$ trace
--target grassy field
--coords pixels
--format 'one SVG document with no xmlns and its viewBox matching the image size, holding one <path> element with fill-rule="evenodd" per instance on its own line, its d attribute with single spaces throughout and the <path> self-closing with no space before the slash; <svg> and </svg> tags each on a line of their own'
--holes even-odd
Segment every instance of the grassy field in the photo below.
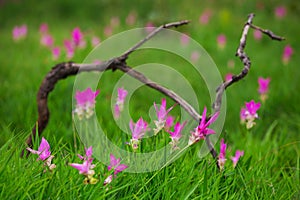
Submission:
<svg viewBox="0 0 300 200">
<path fill-rule="evenodd" d="M 300 62 L 298 37 L 300 33 L 299 22 L 300 4 L 296 1 L 250 1 L 194 1 L 190 0 L 179 2 L 170 0 L 166 1 L 115 1 L 97 0 L 86 3 L 68 0 L 54 3 L 50 1 L 38 2 L 33 0 L 25 1 L 0 1 L 0 64 L 0 105 L 0 199 L 300 199 L 300 110 L 298 93 L 300 74 L 296 64 Z M 77 153 L 84 154 L 84 147 L 76 133 L 72 119 L 72 111 L 73 89 L 75 77 L 70 77 L 59 82 L 49 97 L 50 121 L 42 135 L 49 141 L 56 166 L 53 172 L 43 172 L 43 163 L 36 161 L 38 155 L 31 155 L 27 158 L 20 158 L 20 152 L 26 147 L 25 141 L 37 119 L 36 95 L 41 82 L 49 70 L 57 63 L 69 61 L 63 48 L 64 39 L 71 38 L 71 31 L 79 26 L 88 42 L 86 48 L 77 50 L 71 60 L 78 63 L 82 62 L 93 48 L 89 40 L 95 35 L 103 41 L 109 37 L 105 31 L 107 27 L 112 29 L 112 34 L 139 27 L 144 27 L 149 21 L 157 26 L 164 23 L 186 19 L 191 20 L 191 24 L 175 29 L 187 34 L 202 45 L 213 59 L 223 77 L 228 73 L 239 73 L 243 65 L 235 55 L 244 23 L 251 12 L 255 12 L 254 24 L 271 30 L 287 39 L 283 42 L 273 41 L 266 37 L 256 41 L 251 30 L 248 37 L 247 45 L 245 50 L 251 59 L 252 67 L 247 77 L 231 87 L 226 92 L 227 102 L 226 119 L 220 138 L 224 138 L 227 145 L 227 162 L 223 171 L 219 171 L 210 155 L 203 158 L 198 157 L 202 142 L 195 144 L 187 149 L 176 161 L 159 170 L 145 173 L 137 173 L 121 172 L 107 187 L 102 184 L 109 173 L 105 164 L 94 159 L 96 176 L 99 180 L 98 184 L 83 185 L 84 177 L 67 163 L 78 162 Z M 107 136 L 123 149 L 128 149 L 124 142 L 131 140 L 118 127 L 114 121 L 111 109 L 112 94 L 116 83 L 123 74 L 119 72 L 106 71 L 98 87 L 101 91 L 96 100 L 97 118 Z M 199 83 L 180 58 L 145 50 L 135 52 L 128 60 L 129 65 L 136 66 L 146 63 L 161 63 L 173 67 L 186 77 L 196 92 L 201 113 L 204 106 L 211 107 L 210 97 L 202 79 Z M 240 122 L 240 110 L 244 103 L 252 100 L 259 101 L 257 78 L 261 76 L 271 78 L 268 98 L 259 111 L 256 126 L 249 131 Z M 141 115 L 146 121 L 150 121 L 148 108 L 165 96 L 158 92 L 143 86 L 131 96 L 129 110 L 135 122 Z M 47 23 L 55 45 L 62 47 L 61 54 L 57 60 L 53 60 L 51 52 L 47 47 L 41 45 L 39 28 L 42 23 Z M 154 144 L 158 148 L 169 142 L 168 134 L 163 131 L 158 140 L 152 138 L 143 140 L 142 146 Z M 13 41 L 12 32 L 13 28 L 26 23 L 28 30 L 26 37 L 17 41 Z M 236 168 L 232 167 L 230 157 L 237 149 L 244 150 L 244 154 Z M 293 53 L 288 63 L 284 64 L 282 60 L 283 48 L 289 44 L 293 49 Z M 207 9 L 212 14 L 208 24 L 201 24 L 198 19 Z M 227 39 L 224 49 L 218 48 L 216 37 L 223 33 Z M 275 16 L 274 10 L 279 6 L 285 6 L 286 14 L 281 18 Z M 125 23 L 129 13 L 135 13 L 136 21 L 132 24 Z M 38 148 L 41 138 L 35 138 L 34 149 Z M 180 112 L 178 105 L 172 112 L 174 116 Z M 172 100 L 167 98 L 168 106 L 173 105 Z M 219 152 L 219 141 L 215 147 Z M 142 150 L 152 151 L 154 147 Z M 113 19 L 119 19 L 119 23 L 115 23 Z"/>
</svg>

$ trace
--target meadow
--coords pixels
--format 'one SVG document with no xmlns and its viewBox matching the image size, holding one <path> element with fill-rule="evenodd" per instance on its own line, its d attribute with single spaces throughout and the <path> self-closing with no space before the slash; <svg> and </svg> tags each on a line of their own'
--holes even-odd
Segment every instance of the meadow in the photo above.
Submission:
<svg viewBox="0 0 300 200">
<path fill-rule="evenodd" d="M 268 1 L 264 0 L 246 1 L 242 0 L 204 1 L 159 1 L 120 1 L 94 0 L 87 3 L 80 1 L 50 1 L 38 2 L 33 0 L 23 1 L 0 1 L 0 63 L 0 105 L 0 199 L 300 199 L 300 142 L 299 138 L 300 123 L 299 88 L 300 72 L 297 68 L 300 29 L 298 25 L 300 9 L 300 3 L 296 1 Z M 81 162 L 77 154 L 85 155 L 85 146 L 80 137 L 72 119 L 75 76 L 71 76 L 58 82 L 54 90 L 49 96 L 50 120 L 42 135 L 50 143 L 55 169 L 46 171 L 42 161 L 34 154 L 21 158 L 20 154 L 27 146 L 25 142 L 37 119 L 37 110 L 36 95 L 40 85 L 46 74 L 58 63 L 70 61 L 80 63 L 87 59 L 94 47 L 94 43 L 104 43 L 109 37 L 127 30 L 144 27 L 151 22 L 154 26 L 185 19 L 192 21 L 187 25 L 172 29 L 186 34 L 203 46 L 214 62 L 223 78 L 229 73 L 239 74 L 243 66 L 239 58 L 235 56 L 243 27 L 249 13 L 255 13 L 254 24 L 287 38 L 282 42 L 272 40 L 264 35 L 256 35 L 254 30 L 249 31 L 245 50 L 251 59 L 252 67 L 245 78 L 229 87 L 226 93 L 226 118 L 214 148 L 220 153 L 220 141 L 222 137 L 227 145 L 225 169 L 219 170 L 211 156 L 199 157 L 200 148 L 206 143 L 201 141 L 190 146 L 172 163 L 151 172 L 133 173 L 125 170 L 121 172 L 108 184 L 102 184 L 112 171 L 107 169 L 108 163 L 104 163 L 97 159 L 96 146 L 94 150 L 95 178 L 99 181 L 95 184 L 84 184 L 84 176 L 68 164 Z M 123 75 L 122 71 L 105 71 L 96 87 L 101 91 L 96 98 L 96 118 L 107 137 L 122 149 L 131 152 L 131 146 L 126 144 L 131 137 L 118 127 L 118 123 L 114 119 L 112 102 L 115 102 L 117 83 Z M 134 52 L 127 60 L 128 65 L 134 67 L 149 63 L 160 63 L 173 68 L 186 78 L 194 91 L 199 105 L 197 109 L 201 115 L 205 106 L 211 114 L 211 99 L 204 80 L 191 71 L 191 63 L 195 56 L 188 61 L 167 53 L 145 49 Z M 153 102 L 160 103 L 162 98 L 167 98 L 167 109 L 175 104 L 173 100 L 144 85 L 134 91 L 125 105 L 134 123 L 142 116 L 149 124 L 154 118 Z M 255 126 L 248 130 L 245 125 L 240 123 L 240 109 L 251 100 L 261 103 Z M 162 130 L 158 136 L 143 139 L 138 153 L 149 152 L 162 148 L 170 142 L 169 134 Z M 74 51 L 70 56 L 65 41 L 72 39 L 72 32 L 77 27 L 81 29 L 86 44 Z M 263 103 L 260 99 L 258 77 L 270 78 L 268 97 Z M 48 24 L 47 34 L 51 35 L 53 40 L 51 44 L 41 41 L 43 35 L 42 24 Z M 27 26 L 27 33 L 19 38 L 13 38 L 13 28 Z M 230 158 L 237 150 L 243 150 L 244 154 L 234 168 Z M 180 119 L 182 113 L 178 104 L 170 113 Z M 33 142 L 33 149 L 38 149 L 42 137 L 36 137 Z M 118 44 L 110 48 L 116 52 L 114 56 L 119 56 L 120 50 Z M 287 58 L 284 52 L 286 47 L 291 47 L 292 51 Z M 61 52 L 55 56 L 52 52 L 54 47 L 58 47 Z M 185 138 L 189 137 L 191 129 L 184 129 Z M 221 35 L 226 37 L 222 44 L 217 38 Z M 121 163 L 126 165 L 126 160 L 121 159 Z M 104 158 L 109 159 L 108 151 Z M 127 40 L 134 41 L 134 37 Z"/>
</svg>

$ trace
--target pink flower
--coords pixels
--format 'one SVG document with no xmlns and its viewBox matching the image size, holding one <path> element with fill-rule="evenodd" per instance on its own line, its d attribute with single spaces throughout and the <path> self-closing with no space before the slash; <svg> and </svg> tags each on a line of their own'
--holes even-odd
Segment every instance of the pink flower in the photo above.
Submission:
<svg viewBox="0 0 300 200">
<path fill-rule="evenodd" d="M 214 122 L 217 118 L 219 114 L 219 112 L 215 113 L 206 123 L 206 114 L 207 110 L 205 106 L 204 108 L 200 124 L 196 127 L 194 132 L 190 133 L 192 134 L 189 139 L 189 145 L 193 144 L 197 142 L 201 139 L 205 139 L 206 135 L 213 134 L 215 133 L 215 131 L 211 129 L 208 128 L 208 126 Z"/>
<path fill-rule="evenodd" d="M 46 23 L 42 23 L 40 26 L 39 30 L 40 34 L 47 34 L 48 32 L 48 24 Z"/>
<path fill-rule="evenodd" d="M 136 150 L 138 147 L 139 141 L 144 135 L 147 132 L 148 126 L 147 122 L 143 120 L 142 116 L 137 122 L 138 123 L 134 124 L 131 119 L 129 125 L 129 126 L 132 133 L 132 139 L 131 139 L 129 144 L 131 145 L 134 150 Z"/>
<path fill-rule="evenodd" d="M 155 29 L 155 25 L 151 22 L 148 22 L 145 26 L 146 30 L 149 34 L 151 32 Z"/>
<path fill-rule="evenodd" d="M 283 6 L 279 6 L 275 8 L 275 16 L 280 19 L 284 17 L 286 14 L 286 8 Z"/>
<path fill-rule="evenodd" d="M 123 111 L 125 99 L 128 93 L 127 90 L 126 90 L 123 88 L 118 88 L 118 95 L 117 100 L 115 106 L 115 113 L 114 111 L 115 118 L 117 118 L 118 119 L 120 115 L 120 111 L 121 112 Z"/>
<path fill-rule="evenodd" d="M 191 55 L 191 61 L 195 63 L 196 62 L 197 62 L 200 56 L 199 52 L 197 51 L 193 51 Z"/>
<path fill-rule="evenodd" d="M 81 47 L 81 48 L 85 47 L 86 44 L 84 40 L 83 35 L 80 29 L 80 28 L 77 27 L 73 29 L 72 34 L 72 41 L 75 47 Z"/>
<path fill-rule="evenodd" d="M 165 126 L 164 127 L 167 132 L 173 125 L 174 121 L 174 117 L 169 115 L 168 115 L 166 119 Z"/>
<path fill-rule="evenodd" d="M 199 18 L 199 23 L 204 25 L 209 23 L 212 13 L 210 9 L 209 11 L 208 9 L 204 11 Z"/>
<path fill-rule="evenodd" d="M 113 28 L 110 26 L 106 26 L 104 29 L 104 35 L 107 37 L 111 36 L 113 31 Z"/>
<path fill-rule="evenodd" d="M 240 157 L 244 155 L 244 151 L 241 151 L 237 150 L 234 157 L 231 157 L 232 163 L 233 161 L 233 166 L 236 167 L 237 163 L 238 162 Z"/>
<path fill-rule="evenodd" d="M 255 39 L 257 40 L 261 40 L 262 36 L 262 32 L 256 29 L 255 29 L 253 33 Z"/>
<path fill-rule="evenodd" d="M 242 108 L 240 116 L 241 117 L 241 121 L 242 123 L 246 122 L 246 128 L 249 129 L 253 127 L 256 123 L 255 124 L 254 120 L 259 117 L 258 116 L 257 112 L 261 105 L 259 102 L 257 103 L 254 102 L 254 100 L 249 101 L 251 102 L 246 102 L 245 104 L 245 108 Z"/>
<path fill-rule="evenodd" d="M 44 46 L 51 48 L 52 47 L 54 42 L 53 37 L 49 34 L 43 34 L 41 38 L 40 43 Z"/>
<path fill-rule="evenodd" d="M 226 160 L 226 149 L 227 145 L 224 143 L 224 139 L 221 139 L 220 146 L 220 152 L 218 160 L 218 164 L 221 170 L 224 168 Z"/>
<path fill-rule="evenodd" d="M 64 40 L 64 46 L 66 50 L 67 54 L 67 58 L 70 59 L 74 56 L 74 48 L 71 41 L 69 40 Z"/>
<path fill-rule="evenodd" d="M 259 87 L 258 91 L 260 95 L 261 100 L 264 102 L 267 98 L 267 94 L 269 90 L 269 88 L 270 78 L 267 78 L 265 79 L 261 77 L 259 77 L 258 81 Z"/>
<path fill-rule="evenodd" d="M 15 26 L 13 29 L 12 33 L 13 37 L 14 40 L 17 41 L 21 39 L 26 37 L 27 33 L 27 27 L 25 24 L 20 26 Z"/>
<path fill-rule="evenodd" d="M 136 21 L 136 12 L 133 11 L 129 13 L 126 19 L 126 24 L 129 25 L 134 25 Z"/>
<path fill-rule="evenodd" d="M 293 52 L 293 50 L 291 46 L 290 45 L 286 45 L 283 52 L 282 59 L 283 63 L 286 65 L 288 64 L 291 56 L 292 56 Z"/>
<path fill-rule="evenodd" d="M 167 111 L 166 108 L 166 99 L 163 98 L 162 101 L 161 105 L 159 109 L 158 108 L 155 102 L 154 101 L 154 105 L 156 112 L 158 120 L 155 120 L 154 122 L 156 126 L 156 128 L 154 128 L 154 132 L 155 136 L 162 128 L 164 128 L 165 123 L 166 121 L 167 115 L 173 108 L 174 107 L 170 107 Z"/>
<path fill-rule="evenodd" d="M 47 140 L 46 140 L 43 136 L 39 147 L 38 150 L 34 150 L 28 147 L 26 149 L 30 152 L 34 154 L 38 154 L 39 155 L 38 160 L 41 160 L 45 162 L 44 164 L 49 167 L 50 170 L 54 169 L 56 166 L 55 164 L 51 164 L 52 160 L 54 157 L 55 156 L 51 155 L 50 148 L 50 146 Z"/>
<path fill-rule="evenodd" d="M 174 131 L 168 131 L 168 132 L 170 135 L 170 137 L 172 141 L 169 143 L 171 144 L 173 149 L 178 149 L 177 143 L 178 145 L 179 140 L 182 136 L 182 134 L 181 133 L 186 123 L 185 121 L 182 125 L 178 122 L 177 122 L 174 127 Z"/>
<path fill-rule="evenodd" d="M 184 46 L 188 45 L 189 41 L 189 39 L 190 39 L 188 35 L 184 34 L 182 34 L 181 37 L 181 44 Z"/>
<path fill-rule="evenodd" d="M 219 49 L 224 49 L 226 44 L 226 36 L 224 34 L 220 34 L 219 36 L 218 34 L 217 41 L 217 42 Z"/>
<path fill-rule="evenodd" d="M 100 43 L 100 39 L 98 37 L 94 36 L 92 39 L 92 46 L 95 47 Z"/>
<path fill-rule="evenodd" d="M 58 47 L 54 47 L 52 50 L 53 60 L 57 60 L 59 58 L 60 54 L 60 48 Z"/>
<path fill-rule="evenodd" d="M 96 165 L 92 164 L 93 159 L 92 156 L 92 146 L 87 149 L 85 148 L 86 155 L 84 156 L 78 155 L 78 156 L 83 162 L 82 164 L 74 163 L 68 164 L 72 167 L 80 171 L 78 172 L 86 176 L 91 176 L 95 174 L 94 170 L 92 170 L 95 166 Z"/>
<path fill-rule="evenodd" d="M 231 73 L 227 73 L 225 76 L 225 81 L 230 81 L 232 78 L 233 74 Z"/>
<path fill-rule="evenodd" d="M 100 91 L 98 90 L 97 89 L 94 93 L 91 89 L 92 88 L 87 88 L 87 89 L 81 92 L 79 91 L 76 92 L 75 96 L 76 102 L 77 100 L 76 108 L 74 112 L 75 113 L 77 114 L 80 120 L 85 116 L 86 118 L 90 118 L 93 114 L 93 110 L 95 106 L 96 101 L 95 100 Z"/>
<path fill-rule="evenodd" d="M 116 175 L 120 172 L 126 169 L 127 167 L 128 169 L 128 166 L 124 164 L 120 164 L 121 159 L 120 158 L 116 159 L 113 154 L 110 154 L 110 165 L 108 167 L 109 172 L 112 168 L 114 171 L 114 175 Z"/>
</svg>

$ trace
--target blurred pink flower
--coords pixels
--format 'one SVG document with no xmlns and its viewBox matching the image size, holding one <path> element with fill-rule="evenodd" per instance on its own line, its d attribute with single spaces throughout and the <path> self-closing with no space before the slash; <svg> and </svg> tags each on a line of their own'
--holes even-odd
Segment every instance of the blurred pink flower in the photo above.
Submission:
<svg viewBox="0 0 300 200">
<path fill-rule="evenodd" d="M 181 37 L 181 44 L 184 46 L 188 45 L 189 41 L 189 39 L 190 39 L 188 35 L 184 34 L 182 34 Z"/>
<path fill-rule="evenodd" d="M 220 152 L 218 160 L 218 164 L 220 168 L 220 170 L 223 170 L 225 165 L 226 159 L 226 150 L 227 146 L 224 142 L 224 139 L 221 139 L 220 146 Z"/>
<path fill-rule="evenodd" d="M 74 56 L 74 51 L 75 51 L 71 41 L 69 40 L 64 40 L 64 46 L 66 50 L 67 58 L 70 59 Z"/>
<path fill-rule="evenodd" d="M 120 115 L 121 114 L 119 113 L 123 111 L 125 99 L 128 93 L 127 90 L 126 90 L 123 88 L 118 88 L 118 93 L 117 100 L 115 106 L 115 110 L 114 114 L 116 119 L 118 119 Z"/>
<path fill-rule="evenodd" d="M 15 41 L 17 41 L 26 37 L 27 35 L 27 25 L 23 24 L 25 25 L 17 26 L 14 27 L 12 33 L 14 42 Z"/>
<path fill-rule="evenodd" d="M 258 81 L 259 86 L 258 91 L 260 95 L 261 100 L 264 102 L 267 98 L 267 94 L 269 90 L 269 84 L 271 79 L 269 78 L 263 79 L 265 78 L 260 77 L 259 76 Z"/>
<path fill-rule="evenodd" d="M 40 34 L 47 34 L 48 32 L 48 24 L 46 23 L 42 23 L 40 26 L 39 30 Z"/>
<path fill-rule="evenodd" d="M 225 81 L 230 81 L 232 78 L 233 74 L 231 73 L 227 73 L 225 76 Z"/>
<path fill-rule="evenodd" d="M 116 175 L 120 172 L 121 172 L 127 168 L 128 168 L 128 166 L 124 164 L 120 164 L 121 159 L 119 157 L 117 160 L 113 154 L 110 154 L 110 165 L 108 167 L 109 172 L 110 170 L 114 170 L 114 175 Z"/>
<path fill-rule="evenodd" d="M 90 118 L 93 114 L 94 112 L 93 110 L 95 106 L 96 101 L 95 100 L 100 91 L 98 90 L 97 89 L 94 93 L 91 89 L 92 88 L 87 88 L 87 89 L 81 92 L 80 91 L 76 91 L 75 98 L 77 103 L 74 112 L 75 113 L 77 114 L 80 120 L 84 117 L 86 118 Z"/>
<path fill-rule="evenodd" d="M 262 32 L 256 29 L 255 29 L 253 33 L 254 38 L 257 40 L 261 40 L 262 38 Z"/>
<path fill-rule="evenodd" d="M 173 125 L 174 123 L 174 117 L 170 115 L 168 115 L 166 119 L 165 126 L 164 127 L 167 132 Z"/>
<path fill-rule="evenodd" d="M 99 43 L 100 45 L 100 38 L 96 36 L 94 36 L 93 35 L 92 40 L 91 42 L 93 47 L 96 47 Z"/>
<path fill-rule="evenodd" d="M 240 113 L 240 117 L 242 125 L 244 123 L 245 123 L 247 116 L 246 111 L 247 111 L 244 107 L 242 109 L 241 107 Z"/>
<path fill-rule="evenodd" d="M 277 8 L 276 6 L 274 13 L 275 11 L 275 16 L 280 19 L 284 17 L 285 17 L 286 13 L 286 8 L 283 6 L 278 6 Z"/>
<path fill-rule="evenodd" d="M 200 56 L 199 52 L 197 51 L 193 51 L 191 55 L 191 61 L 195 63 L 196 62 L 197 62 Z"/>
<path fill-rule="evenodd" d="M 128 15 L 126 19 L 126 24 L 129 25 L 134 25 L 136 22 L 136 12 L 132 11 L 128 14 Z"/>
<path fill-rule="evenodd" d="M 205 25 L 209 23 L 212 13 L 211 10 L 207 9 L 200 15 L 199 19 L 199 23 Z"/>
<path fill-rule="evenodd" d="M 146 30 L 149 34 L 151 32 L 155 29 L 155 25 L 151 22 L 148 22 L 145 26 Z"/>
<path fill-rule="evenodd" d="M 113 28 L 109 25 L 105 27 L 104 30 L 104 35 L 107 37 L 111 36 L 113 32 Z"/>
<path fill-rule="evenodd" d="M 54 42 L 53 37 L 49 34 L 43 34 L 41 37 L 40 43 L 44 46 L 49 47 L 47 48 L 51 48 L 53 46 Z"/>
<path fill-rule="evenodd" d="M 86 43 L 84 39 L 84 37 L 79 27 L 77 27 L 73 29 L 72 34 L 72 41 L 74 45 L 74 47 L 78 47 L 83 48 L 85 47 Z"/>
<path fill-rule="evenodd" d="M 52 54 L 53 60 L 57 60 L 59 58 L 60 54 L 60 48 L 58 47 L 54 47 L 52 50 Z"/>
<path fill-rule="evenodd" d="M 226 45 L 226 36 L 224 34 L 220 34 L 219 36 L 218 34 L 217 40 L 217 44 L 219 49 L 224 49 Z"/>
<path fill-rule="evenodd" d="M 286 65 L 288 64 L 293 53 L 293 50 L 291 46 L 290 45 L 286 45 L 284 48 L 283 54 L 282 56 L 282 60 L 285 65 Z"/>
<path fill-rule="evenodd" d="M 231 157 L 232 163 L 233 161 L 233 165 L 235 168 L 237 164 L 240 158 L 240 157 L 244 155 L 244 151 L 237 150 L 234 157 Z"/>
<path fill-rule="evenodd" d="M 211 129 L 208 128 L 208 126 L 214 122 L 218 118 L 219 114 L 219 112 L 215 113 L 207 122 L 206 114 L 207 110 L 205 106 L 201 117 L 201 119 L 200 124 L 195 128 L 194 132 L 191 132 L 191 135 L 189 139 L 189 145 L 193 144 L 197 142 L 201 139 L 205 139 L 206 135 L 213 134 L 215 133 L 215 131 Z"/>
</svg>

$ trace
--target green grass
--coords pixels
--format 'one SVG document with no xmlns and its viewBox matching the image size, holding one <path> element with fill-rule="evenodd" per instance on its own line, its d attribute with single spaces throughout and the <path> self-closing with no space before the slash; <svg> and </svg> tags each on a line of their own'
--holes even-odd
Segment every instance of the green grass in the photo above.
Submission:
<svg viewBox="0 0 300 200">
<path fill-rule="evenodd" d="M 298 24 L 300 5 L 297 1 L 285 1 L 288 16 L 278 21 L 272 12 L 276 6 L 281 5 L 280 1 L 249 1 L 223 1 L 219 3 L 187 0 L 177 3 L 171 1 L 130 1 L 92 1 L 88 4 L 81 1 L 37 2 L 32 0 L 24 2 L 20 1 L 0 3 L 0 45 L 1 49 L 0 58 L 0 105 L 0 199 L 300 199 L 300 142 L 299 138 L 300 122 L 300 96 L 298 92 L 300 72 L 297 68 L 300 61 L 298 56 L 299 51 L 298 36 L 300 32 Z M 79 26 L 89 38 L 94 34 L 105 40 L 103 30 L 113 16 L 120 16 L 120 26 L 114 29 L 114 33 L 142 26 L 148 21 L 152 21 L 157 25 L 167 22 L 188 19 L 192 21 L 189 25 L 178 28 L 179 31 L 187 33 L 204 47 L 212 57 L 223 77 L 227 72 L 238 73 L 241 69 L 241 62 L 234 56 L 244 22 L 250 12 L 256 13 L 254 24 L 267 28 L 287 38 L 284 42 L 271 41 L 267 36 L 260 41 L 255 41 L 250 30 L 246 50 L 252 61 L 252 67 L 249 74 L 245 79 L 229 88 L 227 92 L 227 113 L 224 127 L 221 136 L 228 145 L 228 159 L 224 171 L 219 171 L 210 155 L 201 159 L 197 156 L 202 143 L 189 147 L 176 161 L 157 171 L 145 173 L 133 173 L 123 172 L 108 186 L 104 187 L 102 183 L 109 173 L 105 164 L 95 160 L 96 166 L 95 170 L 99 183 L 95 185 L 83 185 L 84 177 L 67 164 L 71 162 L 79 162 L 76 153 L 83 154 L 83 146 L 78 138 L 74 139 L 74 133 L 72 121 L 72 95 L 75 76 L 59 82 L 49 97 L 49 104 L 51 115 L 50 121 L 43 135 L 50 142 L 52 152 L 55 156 L 53 161 L 57 166 L 53 172 L 44 173 L 42 163 L 36 161 L 37 155 L 31 155 L 27 158 L 19 158 L 20 153 L 26 146 L 24 140 L 29 135 L 37 118 L 36 95 L 40 84 L 47 72 L 57 63 L 67 61 L 62 55 L 58 61 L 53 61 L 49 50 L 40 46 L 38 29 L 41 23 L 47 22 L 57 45 L 63 44 L 63 38 L 69 38 L 73 28 Z M 128 149 L 123 143 L 131 139 L 117 127 L 111 113 L 111 96 L 115 84 L 123 74 L 109 71 L 104 73 L 99 86 L 101 92 L 97 98 L 97 116 L 100 124 L 109 138 L 122 148 Z M 129 58 L 128 63 L 133 66 L 151 62 L 160 62 L 173 67 L 187 77 L 197 94 L 200 109 L 211 104 L 207 91 L 202 80 L 196 81 L 196 76 L 190 74 L 186 62 L 171 55 L 152 51 L 138 51 Z M 271 77 L 269 97 L 260 110 L 256 126 L 249 132 L 239 122 L 239 111 L 245 101 L 259 101 L 257 80 L 259 76 Z M 129 111 L 135 122 L 141 115 L 149 122 L 148 108 L 164 96 L 144 86 L 134 93 L 130 100 Z M 28 25 L 28 36 L 17 43 L 12 40 L 11 32 L 14 26 L 24 24 Z M 144 150 L 151 151 L 153 143 L 160 147 L 169 141 L 166 132 L 158 139 L 144 139 L 143 144 Z M 284 66 L 281 60 L 282 50 L 287 43 L 294 47 L 294 54 L 289 64 Z M 211 22 L 205 26 L 198 23 L 199 16 L 207 7 L 213 11 Z M 231 165 L 230 157 L 238 149 L 244 150 L 245 154 L 235 169 Z M 138 18 L 135 26 L 125 25 L 126 15 L 132 10 L 136 11 Z M 227 44 L 224 50 L 217 49 L 216 36 L 223 32 L 227 37 Z M 92 48 L 88 46 L 86 50 L 78 50 L 72 61 L 82 62 Z M 235 68 L 227 68 L 227 60 L 234 60 Z M 34 149 L 38 148 L 40 138 L 35 138 Z M 264 4 L 264 9 L 258 8 L 258 4 Z M 167 98 L 168 106 L 172 105 L 172 101 Z M 179 113 L 178 107 L 171 114 Z M 219 149 L 219 141 L 215 149 Z"/>
</svg>

